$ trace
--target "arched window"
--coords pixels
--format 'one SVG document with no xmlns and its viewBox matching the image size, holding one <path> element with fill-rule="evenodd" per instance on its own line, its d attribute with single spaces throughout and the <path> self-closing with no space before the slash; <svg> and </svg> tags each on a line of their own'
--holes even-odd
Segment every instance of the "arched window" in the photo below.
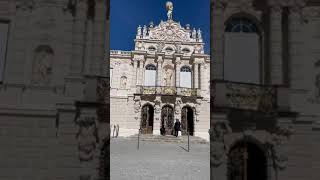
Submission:
<svg viewBox="0 0 320 180">
<path fill-rule="evenodd" d="M 192 80 L 191 71 L 190 67 L 186 66 L 182 66 L 184 67 L 181 67 L 180 72 L 180 87 L 182 87 L 191 88 Z"/>
<path fill-rule="evenodd" d="M 240 82 L 260 84 L 260 60 L 261 62 L 260 53 L 261 44 L 260 41 L 260 34 L 258 28 L 254 22 L 250 19 L 241 17 L 236 17 L 228 20 L 225 27 L 224 52 L 224 79 L 226 80 Z"/>
<path fill-rule="evenodd" d="M 157 70 L 155 65 L 149 64 L 146 67 L 144 77 L 145 77 L 144 80 L 144 85 L 147 86 L 156 86 L 156 70 Z"/>
<path fill-rule="evenodd" d="M 250 20 L 246 18 L 233 18 L 233 19 L 229 21 L 226 27 L 225 32 L 235 32 L 252 33 L 257 33 L 258 31 L 258 29 L 256 25 Z"/>
</svg>

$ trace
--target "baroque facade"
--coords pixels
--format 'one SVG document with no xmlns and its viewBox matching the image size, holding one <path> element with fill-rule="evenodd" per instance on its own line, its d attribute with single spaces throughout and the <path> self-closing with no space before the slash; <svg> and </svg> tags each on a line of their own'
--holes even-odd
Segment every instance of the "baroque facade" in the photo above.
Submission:
<svg viewBox="0 0 320 180">
<path fill-rule="evenodd" d="M 168 21 L 161 21 L 159 25 L 151 24 L 138 27 L 136 37 L 134 41 L 135 45 L 134 50 L 130 51 L 123 51 L 111 50 L 110 55 L 110 72 L 111 88 L 110 93 L 111 115 L 110 120 L 111 126 L 115 125 L 119 126 L 119 136 L 127 136 L 138 134 L 140 127 L 143 134 L 153 134 L 157 135 L 161 134 L 160 129 L 163 126 L 166 130 L 166 135 L 172 134 L 173 126 L 177 118 L 181 123 L 182 135 L 188 134 L 209 139 L 208 130 L 210 126 L 209 118 L 210 112 L 209 78 L 210 72 L 210 56 L 204 53 L 204 44 L 201 30 L 193 28 L 188 25 L 182 27 L 179 22 L 174 21 L 172 17 L 173 6 L 170 2 L 167 4 L 168 16 Z"/>
<path fill-rule="evenodd" d="M 211 70 L 211 128 L 210 133 L 211 155 L 211 178 L 222 180 L 247 180 L 251 179 L 268 180 L 284 180 L 319 179 L 319 158 L 319 139 L 320 135 L 319 126 L 319 76 L 320 12 L 320 1 L 288 0 L 284 1 L 266 0 L 261 1 L 251 0 L 211 0 L 212 57 Z"/>
</svg>

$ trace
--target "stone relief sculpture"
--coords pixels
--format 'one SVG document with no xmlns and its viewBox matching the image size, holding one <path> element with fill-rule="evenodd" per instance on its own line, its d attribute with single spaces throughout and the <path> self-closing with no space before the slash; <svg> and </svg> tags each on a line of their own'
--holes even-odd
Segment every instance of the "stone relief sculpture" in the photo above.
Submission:
<svg viewBox="0 0 320 180">
<path fill-rule="evenodd" d="M 87 116 L 80 115 L 80 116 L 76 123 L 78 124 L 78 131 L 76 135 L 76 139 L 78 140 L 78 144 L 79 156 L 80 161 L 89 161 L 93 160 L 94 154 L 94 152 L 96 148 L 97 143 L 99 142 L 98 133 L 95 121 L 95 117 Z"/>
<path fill-rule="evenodd" d="M 166 3 L 166 9 L 168 12 L 167 11 L 168 20 L 172 20 L 173 18 L 172 19 L 173 14 L 172 16 L 173 12 L 173 3 L 169 1 Z"/>
<path fill-rule="evenodd" d="M 120 80 L 120 88 L 122 89 L 126 89 L 127 83 L 127 77 L 126 76 L 122 76 Z"/>
<path fill-rule="evenodd" d="M 139 100 L 135 100 L 134 107 L 135 113 L 139 113 L 140 111 L 141 105 L 141 101 Z"/>
<path fill-rule="evenodd" d="M 231 127 L 226 123 L 228 122 L 217 122 L 214 124 L 214 128 L 212 132 L 210 132 L 211 137 L 211 141 L 210 143 L 212 151 L 211 155 L 211 162 L 214 166 L 218 166 L 222 164 L 224 162 L 226 162 L 227 158 L 226 152 L 228 152 L 228 150 L 226 146 L 225 147 L 224 138 L 225 134 L 233 133 L 232 132 Z"/>
<path fill-rule="evenodd" d="M 288 159 L 286 155 L 287 154 L 284 150 L 284 142 L 288 140 L 293 133 L 293 131 L 292 127 L 288 126 L 278 125 L 275 132 L 271 134 L 271 138 L 270 139 L 266 141 L 265 145 L 269 150 L 272 158 L 273 164 L 274 169 L 279 170 L 277 169 L 281 170 L 285 169 L 287 166 Z"/>
<path fill-rule="evenodd" d="M 171 86 L 172 77 L 173 73 L 171 69 L 167 68 L 165 70 L 164 83 L 162 83 L 166 85 L 164 86 Z"/>
<path fill-rule="evenodd" d="M 180 114 L 182 101 L 181 99 L 177 99 L 176 101 L 175 108 L 175 112 L 176 114 Z"/>
<path fill-rule="evenodd" d="M 155 111 L 156 113 L 160 113 L 161 111 L 161 104 L 160 106 L 161 102 L 158 100 L 155 101 L 155 104 L 154 108 L 155 106 Z"/>
<path fill-rule="evenodd" d="M 51 79 L 52 71 L 52 66 L 54 53 L 52 49 L 49 46 L 45 45 L 41 45 L 35 50 L 35 54 L 33 62 L 32 82 L 34 84 L 45 85 L 49 83 Z"/>
</svg>

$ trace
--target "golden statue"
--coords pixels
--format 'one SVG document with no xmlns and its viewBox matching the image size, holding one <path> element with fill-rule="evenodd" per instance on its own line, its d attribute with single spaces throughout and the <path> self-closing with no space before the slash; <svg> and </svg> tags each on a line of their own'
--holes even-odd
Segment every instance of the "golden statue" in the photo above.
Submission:
<svg viewBox="0 0 320 180">
<path fill-rule="evenodd" d="M 172 20 L 173 7 L 173 3 L 169 1 L 167 2 L 166 3 L 166 9 L 168 12 L 167 11 L 168 20 Z"/>
</svg>

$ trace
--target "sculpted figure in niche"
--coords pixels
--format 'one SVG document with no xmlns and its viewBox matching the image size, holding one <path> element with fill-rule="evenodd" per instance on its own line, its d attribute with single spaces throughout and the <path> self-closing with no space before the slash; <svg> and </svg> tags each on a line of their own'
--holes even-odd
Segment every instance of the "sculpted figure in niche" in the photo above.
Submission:
<svg viewBox="0 0 320 180">
<path fill-rule="evenodd" d="M 42 45 L 43 46 L 39 46 L 35 51 L 35 56 L 33 62 L 32 82 L 34 84 L 47 84 L 50 82 L 52 73 L 52 63 L 54 54 L 52 49 L 48 46 Z"/>
<path fill-rule="evenodd" d="M 122 89 L 126 89 L 127 82 L 127 78 L 124 76 L 122 76 L 120 80 L 120 88 Z"/>
<path fill-rule="evenodd" d="M 168 20 L 172 20 L 173 8 L 173 3 L 169 1 L 166 3 L 166 9 L 168 12 L 167 11 Z"/>
<path fill-rule="evenodd" d="M 165 86 L 171 86 L 172 77 L 173 73 L 171 69 L 167 68 L 165 70 L 164 82 Z"/>
</svg>

